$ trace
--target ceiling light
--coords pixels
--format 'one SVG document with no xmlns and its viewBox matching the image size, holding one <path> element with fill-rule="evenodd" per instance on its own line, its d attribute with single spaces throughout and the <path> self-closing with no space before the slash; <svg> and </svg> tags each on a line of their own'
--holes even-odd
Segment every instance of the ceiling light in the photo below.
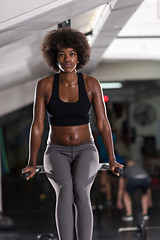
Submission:
<svg viewBox="0 0 160 240">
<path fill-rule="evenodd" d="M 108 82 L 106 83 L 100 83 L 100 84 L 103 90 L 104 89 L 113 89 L 122 88 L 123 84 L 122 86 L 122 83 L 118 82 Z"/>
</svg>

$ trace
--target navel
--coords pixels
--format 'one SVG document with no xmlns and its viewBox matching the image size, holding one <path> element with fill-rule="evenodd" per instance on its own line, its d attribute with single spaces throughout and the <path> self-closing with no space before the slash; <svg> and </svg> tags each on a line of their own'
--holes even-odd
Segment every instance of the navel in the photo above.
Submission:
<svg viewBox="0 0 160 240">
<path fill-rule="evenodd" d="M 72 138 L 72 135 L 69 135 L 68 138 L 70 140 L 72 140 L 73 136 Z"/>
</svg>

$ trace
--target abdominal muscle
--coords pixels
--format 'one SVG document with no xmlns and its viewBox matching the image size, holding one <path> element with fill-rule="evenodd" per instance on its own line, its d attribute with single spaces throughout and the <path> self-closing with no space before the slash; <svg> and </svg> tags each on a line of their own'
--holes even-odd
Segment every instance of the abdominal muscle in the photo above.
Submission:
<svg viewBox="0 0 160 240">
<path fill-rule="evenodd" d="M 73 146 L 81 144 L 86 142 L 90 142 L 93 141 L 93 138 L 90 126 L 90 124 L 84 124 L 86 125 L 72 126 L 50 126 L 48 141 L 48 144 L 53 144 L 67 146 Z"/>
</svg>

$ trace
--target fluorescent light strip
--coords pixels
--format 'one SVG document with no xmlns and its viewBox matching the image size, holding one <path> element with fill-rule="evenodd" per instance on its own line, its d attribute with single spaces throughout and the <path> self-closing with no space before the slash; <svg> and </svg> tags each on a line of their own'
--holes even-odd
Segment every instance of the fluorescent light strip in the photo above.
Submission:
<svg viewBox="0 0 160 240">
<path fill-rule="evenodd" d="M 100 83 L 100 84 L 103 90 L 104 89 L 113 89 L 122 88 L 123 84 L 122 86 L 122 83 L 118 82 L 109 82 L 107 83 Z"/>
</svg>

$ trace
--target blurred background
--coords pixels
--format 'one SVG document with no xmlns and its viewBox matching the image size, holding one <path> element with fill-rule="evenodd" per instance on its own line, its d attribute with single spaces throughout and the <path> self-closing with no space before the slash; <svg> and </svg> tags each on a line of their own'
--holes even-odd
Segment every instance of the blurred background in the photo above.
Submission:
<svg viewBox="0 0 160 240">
<path fill-rule="evenodd" d="M 160 3 L 156 0 L 90 0 L 86 1 L 70 0 L 40 0 L 16 1 L 0 0 L 0 140 L 2 184 L 1 190 L 2 194 L 1 213 L 12 218 L 19 228 L 24 230 L 24 224 L 21 217 L 27 210 L 31 215 L 26 215 L 30 227 L 33 220 L 31 212 L 36 212 L 48 210 L 48 218 L 50 218 L 50 209 L 54 209 L 54 194 L 44 175 L 38 175 L 28 183 L 20 178 L 21 169 L 27 164 L 28 152 L 29 131 L 32 119 L 32 111 L 35 85 L 37 81 L 53 73 L 46 65 L 41 55 L 40 48 L 44 36 L 49 30 L 57 29 L 59 23 L 68 24 L 84 33 L 88 38 L 92 50 L 90 63 L 81 71 L 99 79 L 102 86 L 107 112 L 115 139 L 115 151 L 124 158 L 131 159 L 146 169 L 151 177 L 153 191 L 157 194 L 153 195 L 154 205 L 159 206 L 160 180 L 160 56 Z M 45 129 L 37 163 L 42 165 L 47 136 L 48 124 L 46 117 L 45 122 Z M 40 225 L 50 229 L 52 222 L 46 226 L 44 218 L 36 218 L 37 224 L 36 232 L 40 231 Z M 96 131 L 96 124 L 93 112 L 91 126 L 94 134 Z M 4 236 L 0 239 L 11 239 Z"/>
</svg>

